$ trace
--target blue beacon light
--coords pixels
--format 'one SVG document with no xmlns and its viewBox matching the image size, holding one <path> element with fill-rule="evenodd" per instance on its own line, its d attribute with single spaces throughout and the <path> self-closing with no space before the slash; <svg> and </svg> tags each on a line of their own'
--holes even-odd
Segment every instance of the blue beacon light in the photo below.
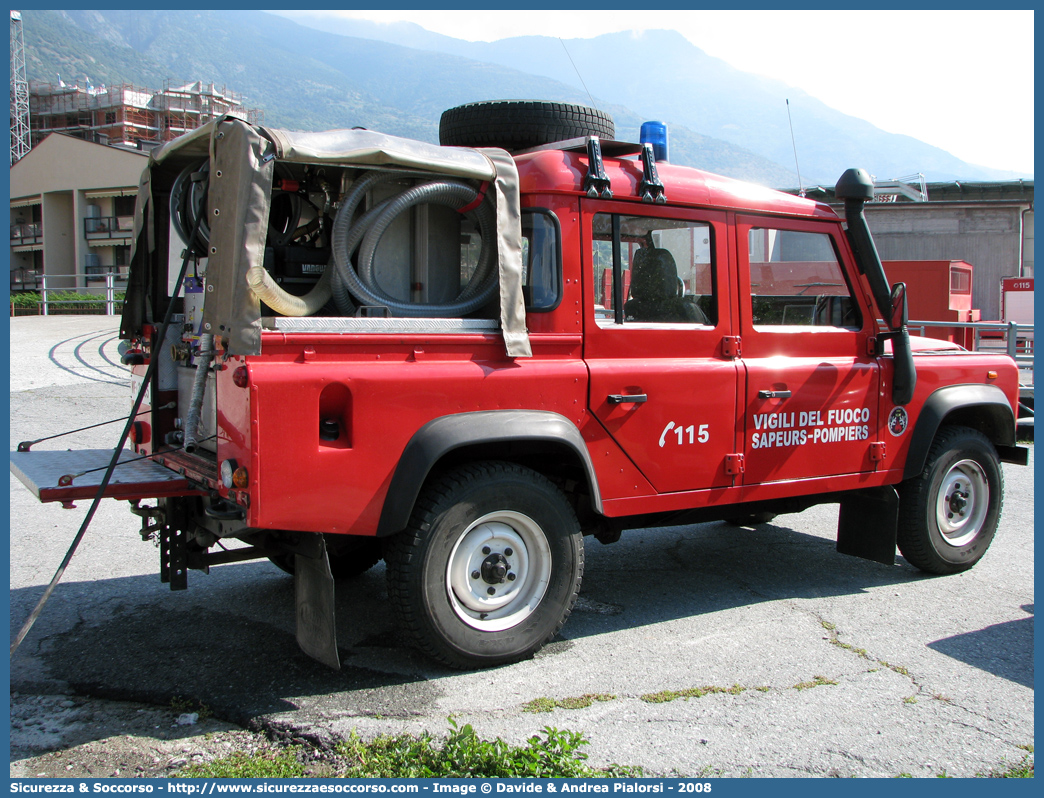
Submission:
<svg viewBox="0 0 1044 798">
<path fill-rule="evenodd" d="M 641 124 L 640 133 L 640 143 L 644 145 L 646 143 L 651 143 L 656 161 L 669 162 L 668 129 L 667 124 L 657 121 L 648 121 Z"/>
</svg>

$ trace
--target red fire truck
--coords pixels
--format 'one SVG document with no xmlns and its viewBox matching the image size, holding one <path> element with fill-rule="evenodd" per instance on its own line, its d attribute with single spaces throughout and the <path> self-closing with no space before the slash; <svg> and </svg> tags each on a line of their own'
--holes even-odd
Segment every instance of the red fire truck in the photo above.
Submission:
<svg viewBox="0 0 1044 798">
<path fill-rule="evenodd" d="M 888 285 L 861 210 L 874 191 L 866 172 L 849 169 L 836 184 L 845 219 L 823 204 L 666 162 L 652 143 L 616 142 L 610 117 L 582 106 L 498 100 L 462 106 L 442 116 L 442 147 L 358 129 L 316 133 L 277 131 L 227 116 L 155 150 L 141 180 L 130 278 L 121 330 L 136 399 L 122 465 L 87 473 L 92 455 L 103 466 L 112 452 L 16 452 L 11 466 L 43 499 L 69 501 L 98 494 L 129 500 L 146 536 L 161 541 L 161 578 L 184 589 L 188 569 L 265 557 L 296 576 L 298 640 L 309 655 L 337 667 L 333 585 L 385 559 L 390 601 L 418 648 L 452 667 L 485 666 L 529 657 L 561 629 L 581 588 L 585 535 L 609 544 L 630 528 L 721 520 L 749 525 L 820 503 L 840 503 L 837 550 L 892 564 L 897 546 L 908 562 L 932 574 L 964 571 L 982 558 L 996 531 L 1002 503 L 1001 461 L 1026 464 L 1027 451 L 1014 445 L 1018 371 L 1009 357 L 969 352 L 950 342 L 908 336 L 904 287 Z"/>
</svg>

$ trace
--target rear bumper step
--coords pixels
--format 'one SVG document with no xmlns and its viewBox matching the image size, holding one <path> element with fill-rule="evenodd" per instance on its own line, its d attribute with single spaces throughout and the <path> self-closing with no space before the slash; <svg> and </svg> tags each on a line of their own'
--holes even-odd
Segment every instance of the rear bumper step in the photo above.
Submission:
<svg viewBox="0 0 1044 798">
<path fill-rule="evenodd" d="M 79 499 L 93 499 L 113 454 L 112 449 L 88 449 L 84 450 L 10 452 L 10 471 L 42 502 L 59 502 L 66 503 Z M 124 450 L 103 495 L 107 497 L 127 500 L 166 497 L 199 493 L 185 477 L 166 467 L 146 459 L 139 459 L 132 451 Z"/>
</svg>

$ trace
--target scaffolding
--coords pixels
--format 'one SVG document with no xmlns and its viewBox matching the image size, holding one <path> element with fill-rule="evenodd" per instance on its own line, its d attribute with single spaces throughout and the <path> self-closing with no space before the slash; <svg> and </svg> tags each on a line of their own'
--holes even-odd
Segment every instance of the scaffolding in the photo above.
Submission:
<svg viewBox="0 0 1044 798">
<path fill-rule="evenodd" d="M 205 84 L 201 81 L 174 87 L 168 79 L 160 92 L 126 83 L 110 86 L 93 87 L 88 80 L 83 87 L 79 82 L 72 85 L 34 82 L 30 85 L 31 105 L 31 134 L 34 145 L 51 133 L 58 132 L 105 144 L 140 147 L 144 144 L 164 143 L 225 113 L 236 113 L 255 123 L 264 118 L 260 110 L 243 108 L 242 96 L 223 87 L 218 90 L 213 83 Z"/>
<path fill-rule="evenodd" d="M 29 121 L 30 117 L 29 93 L 26 72 L 22 19 L 20 11 L 10 10 L 11 28 L 10 34 L 11 72 L 11 165 L 29 152 L 30 144 Z"/>
</svg>

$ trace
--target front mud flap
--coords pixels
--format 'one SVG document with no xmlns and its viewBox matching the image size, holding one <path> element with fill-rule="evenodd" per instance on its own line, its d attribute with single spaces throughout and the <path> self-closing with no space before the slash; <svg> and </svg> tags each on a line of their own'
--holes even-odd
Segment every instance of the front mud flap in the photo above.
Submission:
<svg viewBox="0 0 1044 798">
<path fill-rule="evenodd" d="M 838 526 L 837 552 L 855 556 L 890 565 L 895 565 L 899 499 L 896 489 L 892 486 L 873 487 L 845 494 L 841 501 Z"/>
<path fill-rule="evenodd" d="M 296 625 L 296 638 L 301 649 L 312 658 L 336 670 L 340 669 L 336 637 L 334 582 L 325 543 L 320 535 L 319 557 L 306 556 L 299 553 L 295 555 Z"/>
</svg>

